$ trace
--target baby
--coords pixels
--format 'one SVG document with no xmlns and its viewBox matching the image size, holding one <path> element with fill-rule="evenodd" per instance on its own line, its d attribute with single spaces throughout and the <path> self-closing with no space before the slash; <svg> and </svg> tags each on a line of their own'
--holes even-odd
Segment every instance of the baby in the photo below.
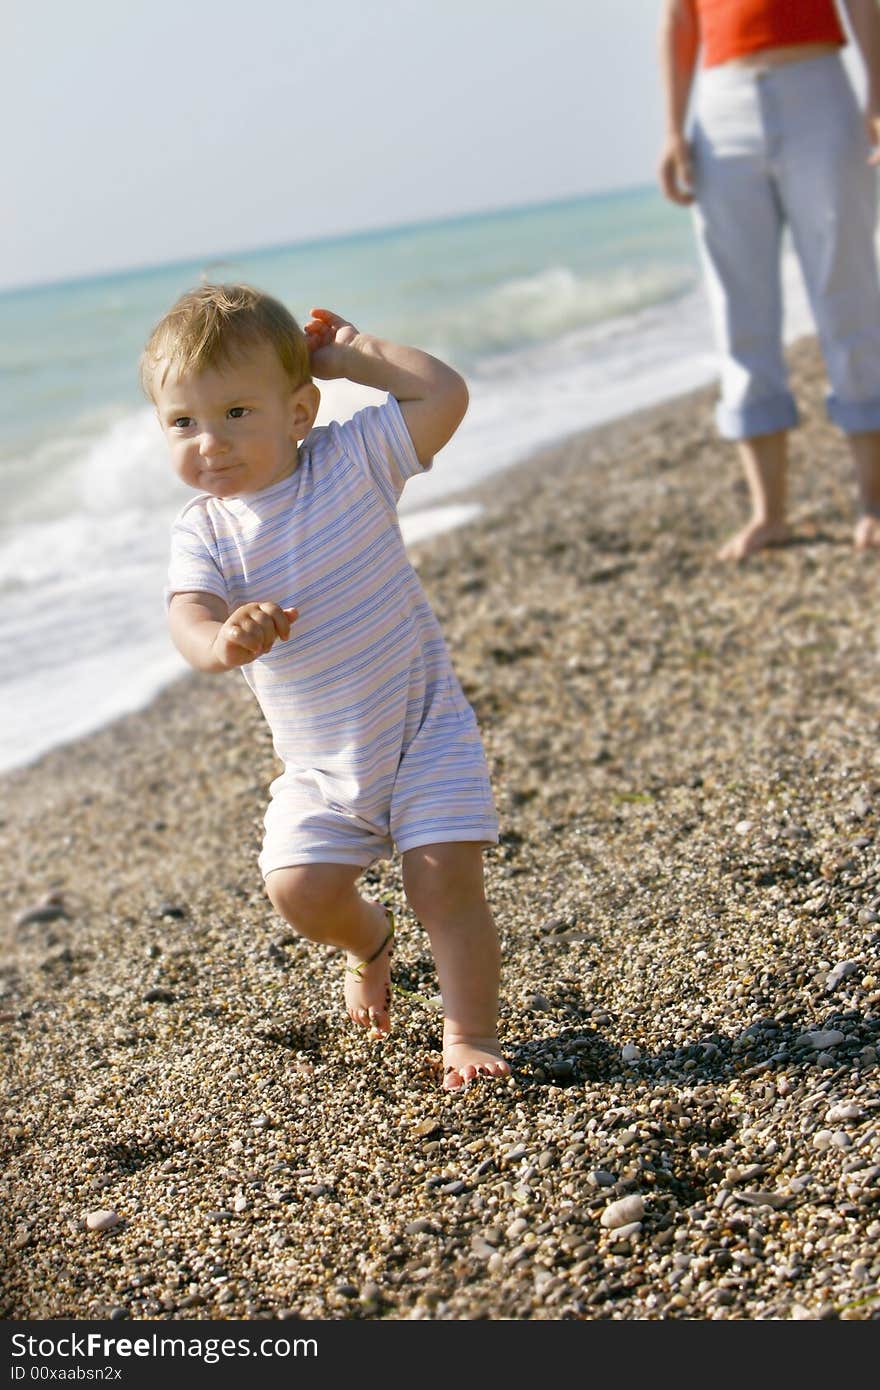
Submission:
<svg viewBox="0 0 880 1390">
<path fill-rule="evenodd" d="M 481 1075 L 507 1075 L 496 1034 L 500 963 L 498 936 L 484 893 L 483 847 L 498 840 L 497 819 L 477 723 L 451 666 L 443 636 L 403 545 L 396 505 L 407 479 L 427 468 L 462 420 L 469 396 L 459 374 L 427 353 L 367 335 L 328 309 L 313 309 L 303 331 L 279 301 L 246 285 L 205 285 L 183 295 L 156 326 L 142 355 L 142 382 L 157 411 L 176 473 L 197 493 L 174 522 L 167 597 L 171 639 L 193 668 L 212 673 L 240 667 L 268 722 L 283 770 L 271 785 L 260 865 L 273 906 L 299 934 L 345 951 L 344 999 L 351 1020 L 378 1036 L 389 1031 L 394 921 L 386 905 L 362 897 L 356 883 L 366 867 L 399 851 L 407 901 L 429 935 L 443 1002 L 443 1086 L 456 1091 Z M 314 379 L 343 378 L 388 392 L 386 403 L 363 409 L 346 423 L 314 426 L 320 398 Z"/>
</svg>

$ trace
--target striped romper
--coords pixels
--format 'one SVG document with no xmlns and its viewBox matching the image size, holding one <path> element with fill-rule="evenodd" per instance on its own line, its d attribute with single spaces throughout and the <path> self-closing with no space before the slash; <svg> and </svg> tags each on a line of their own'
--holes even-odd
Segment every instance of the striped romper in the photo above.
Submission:
<svg viewBox="0 0 880 1390">
<path fill-rule="evenodd" d="M 385 404 L 360 410 L 351 420 L 313 429 L 301 447 L 295 472 L 264 490 L 227 499 L 198 495 L 174 521 L 166 602 L 177 592 L 210 592 L 225 601 L 230 611 L 247 602 L 268 600 L 300 610 L 288 641 L 241 669 L 268 722 L 283 772 L 272 782 L 259 863 L 263 876 L 285 866 L 321 862 L 362 866 L 421 845 L 461 841 L 496 842 L 499 828 L 476 718 L 453 671 L 443 635 L 405 550 L 395 505 L 408 478 L 422 471 L 396 399 L 391 395 Z"/>
</svg>

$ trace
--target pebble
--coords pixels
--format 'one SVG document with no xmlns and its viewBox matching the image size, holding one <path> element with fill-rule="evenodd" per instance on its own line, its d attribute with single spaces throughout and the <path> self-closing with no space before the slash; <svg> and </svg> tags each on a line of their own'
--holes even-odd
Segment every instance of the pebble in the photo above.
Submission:
<svg viewBox="0 0 880 1390">
<path fill-rule="evenodd" d="M 113 1228 L 119 1221 L 119 1214 L 113 1209 L 100 1209 L 89 1213 L 85 1217 L 87 1229 L 95 1231 L 104 1231 Z"/>
<path fill-rule="evenodd" d="M 616 1240 L 628 1240 L 629 1238 L 638 1234 L 642 1231 L 642 1223 L 639 1221 L 632 1221 L 622 1225 L 612 1227 Z"/>
<path fill-rule="evenodd" d="M 428 1234 L 437 1234 L 438 1230 L 435 1226 L 428 1218 L 421 1217 L 409 1222 L 405 1226 L 405 1233 L 409 1235 Z"/>
<path fill-rule="evenodd" d="M 836 1046 L 845 1041 L 845 1034 L 835 1028 L 826 1030 L 817 1030 L 809 1031 L 798 1036 L 795 1042 L 796 1047 L 810 1047 L 817 1050 Z"/>
<path fill-rule="evenodd" d="M 830 1107 L 825 1116 L 826 1121 L 831 1124 L 847 1121 L 857 1121 L 862 1119 L 865 1113 L 859 1104 L 849 1102 L 836 1104 Z"/>
<path fill-rule="evenodd" d="M 832 992 L 842 980 L 857 972 L 860 968 L 859 963 L 852 960 L 841 961 L 831 969 L 826 977 L 825 986 L 827 992 Z"/>
<path fill-rule="evenodd" d="M 67 917 L 68 915 L 62 895 L 50 893 L 43 897 L 40 901 L 28 908 L 22 910 L 13 918 L 14 926 L 18 928 L 33 924 L 48 923 Z"/>
<path fill-rule="evenodd" d="M 595 1186 L 602 1187 L 613 1186 L 617 1180 L 616 1176 L 613 1172 L 602 1169 L 595 1169 L 590 1172 L 588 1176 L 589 1181 Z"/>
<path fill-rule="evenodd" d="M 603 1211 L 600 1218 L 601 1225 L 607 1229 L 613 1230 L 630 1224 L 640 1222 L 645 1212 L 644 1200 L 641 1195 L 634 1194 L 621 1198 L 609 1204 Z"/>
</svg>

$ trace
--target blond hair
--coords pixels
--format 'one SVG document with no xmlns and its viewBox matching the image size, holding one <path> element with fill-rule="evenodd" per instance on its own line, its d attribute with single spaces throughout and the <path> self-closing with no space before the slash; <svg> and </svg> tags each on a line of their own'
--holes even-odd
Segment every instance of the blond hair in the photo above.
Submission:
<svg viewBox="0 0 880 1390">
<path fill-rule="evenodd" d="M 156 382 L 161 386 L 172 367 L 181 376 L 200 372 L 210 367 L 228 364 L 255 346 L 267 345 L 273 348 L 294 388 L 311 380 L 310 359 L 305 335 L 297 322 L 282 303 L 265 293 L 244 284 L 204 284 L 183 294 L 153 329 L 140 360 L 140 380 L 146 395 L 152 399 Z"/>
</svg>

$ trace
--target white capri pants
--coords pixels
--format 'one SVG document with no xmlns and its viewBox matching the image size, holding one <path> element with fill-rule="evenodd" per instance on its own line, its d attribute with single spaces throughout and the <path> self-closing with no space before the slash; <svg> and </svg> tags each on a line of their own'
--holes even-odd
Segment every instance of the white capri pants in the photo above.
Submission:
<svg viewBox="0 0 880 1390">
<path fill-rule="evenodd" d="M 740 439 L 780 431 L 798 424 L 798 411 L 789 386 L 782 332 L 781 239 L 787 223 L 803 275 L 830 384 L 826 405 L 830 419 L 848 434 L 880 429 L 880 293 L 875 246 L 876 173 L 867 163 L 869 145 L 854 93 L 839 55 L 834 54 L 763 70 L 728 64 L 703 70 L 699 78 L 693 139 L 696 229 L 718 347 L 722 357 L 717 423 L 722 437 Z"/>
</svg>

